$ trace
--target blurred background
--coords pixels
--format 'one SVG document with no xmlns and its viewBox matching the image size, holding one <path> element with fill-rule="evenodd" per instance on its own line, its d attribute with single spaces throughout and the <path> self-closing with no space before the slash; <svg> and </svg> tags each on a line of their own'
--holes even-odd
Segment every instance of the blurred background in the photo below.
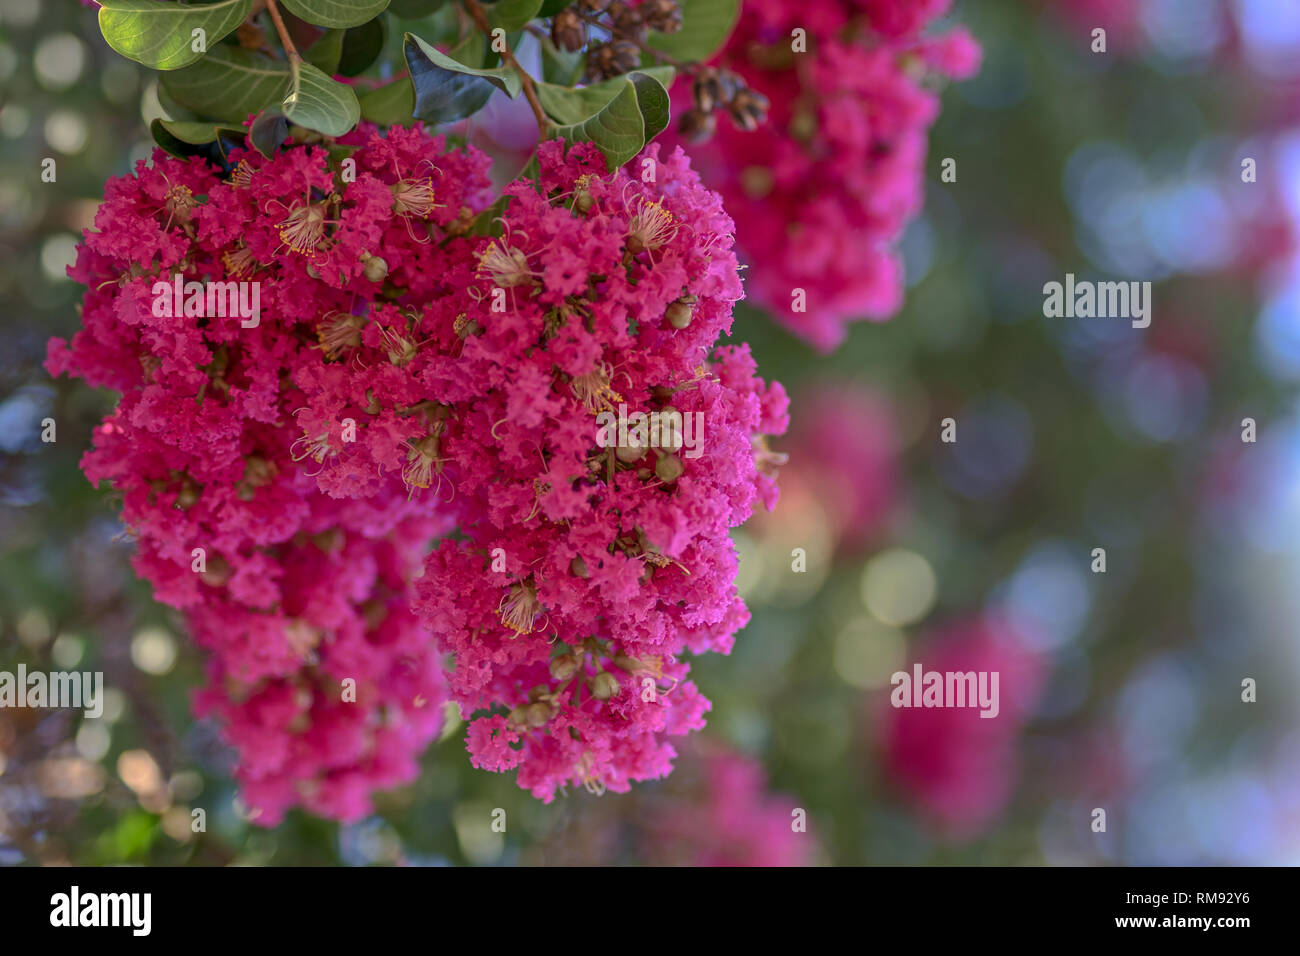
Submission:
<svg viewBox="0 0 1300 956">
<path fill-rule="evenodd" d="M 79 711 L 0 709 L 0 863 L 310 864 L 797 863 L 862 864 L 1300 864 L 1300 725 L 1294 688 L 1300 672 L 1300 405 L 1300 4 L 1286 0 L 960 0 L 953 15 L 985 46 L 981 75 L 947 89 L 929 153 L 926 209 L 902 238 L 908 288 L 905 309 L 886 324 L 857 323 L 838 352 L 822 357 L 742 303 L 735 337 L 752 342 L 762 375 L 785 382 L 795 401 L 779 507 L 735 532 L 742 557 L 739 584 L 754 614 L 731 656 L 697 659 L 693 678 L 715 707 L 670 779 L 599 797 L 579 791 L 543 807 L 504 776 L 471 769 L 456 719 L 428 752 L 419 782 L 379 796 L 374 816 L 347 827 L 297 814 L 269 832 L 241 812 L 216 728 L 189 715 L 189 692 L 202 681 L 201 661 L 174 615 L 133 575 L 114 500 L 86 483 L 77 461 L 113 398 L 43 372 L 46 339 L 75 330 L 80 289 L 63 276 L 105 185 L 150 152 L 148 122 L 160 112 L 150 74 L 106 49 L 90 11 L 73 0 L 0 0 L 0 669 L 103 670 L 108 691 L 104 718 L 84 721 Z M 1000 670 L 1003 717 L 888 707 L 889 675 L 919 660 L 929 669 Z M 1154 320 L 1146 330 L 1119 320 L 1044 319 L 1041 286 L 1068 273 L 1155 281 Z M 942 158 L 958 158 L 958 182 L 940 182 Z M 1090 32 L 1107 29 L 1109 53 L 1090 53 Z M 940 442 L 940 421 L 958 421 L 958 443 Z M 41 420 L 57 420 L 57 442 L 41 443 Z M 41 182 L 43 158 L 57 159 L 57 182 Z M 205 808 L 207 832 L 191 832 L 191 809 Z M 506 833 L 491 830 L 493 808 L 507 811 Z M 1257 702 L 1242 702 L 1243 679 L 1257 681 Z M 1254 159 L 1258 181 L 1242 182 L 1242 159 Z M 790 571 L 794 548 L 806 552 L 807 572 Z M 1094 808 L 1106 810 L 1106 832 L 1093 832 Z M 1257 441 L 1242 441 L 1244 418 L 1255 420 Z"/>
</svg>

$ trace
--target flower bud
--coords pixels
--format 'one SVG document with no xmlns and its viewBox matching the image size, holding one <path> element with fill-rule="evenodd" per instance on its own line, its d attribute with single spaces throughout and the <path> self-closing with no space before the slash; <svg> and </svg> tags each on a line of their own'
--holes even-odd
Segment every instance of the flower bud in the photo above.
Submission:
<svg viewBox="0 0 1300 956">
<path fill-rule="evenodd" d="M 577 671 L 580 664 L 574 654 L 566 653 L 550 659 L 549 668 L 551 676 L 558 681 L 568 681 Z"/>
<path fill-rule="evenodd" d="M 536 702 L 528 706 L 526 710 L 526 716 L 528 725 L 534 728 L 539 728 L 545 725 L 549 721 L 551 714 L 551 708 L 549 704 L 542 702 Z"/>
<path fill-rule="evenodd" d="M 630 464 L 640 460 L 645 454 L 646 449 L 638 444 L 632 443 L 625 446 L 619 446 L 616 450 L 616 456 L 621 463 Z"/>
<path fill-rule="evenodd" d="M 221 587 L 227 582 L 231 574 L 231 566 L 219 555 L 212 555 L 206 559 L 206 570 L 200 572 L 200 580 L 207 585 L 214 587 Z"/>
<path fill-rule="evenodd" d="M 660 454 L 655 466 L 655 474 L 662 482 L 669 483 L 675 481 L 684 473 L 684 467 L 679 458 L 671 454 Z"/>
<path fill-rule="evenodd" d="M 593 678 L 591 685 L 592 696 L 600 700 L 606 700 L 617 695 L 620 689 L 618 680 L 607 672 L 602 671 Z"/>
<path fill-rule="evenodd" d="M 694 296 L 683 296 L 669 305 L 665 314 L 670 324 L 675 328 L 681 330 L 686 329 L 691 323 L 693 316 L 694 304 L 699 300 Z"/>
<path fill-rule="evenodd" d="M 387 262 L 382 258 L 363 251 L 360 256 L 363 266 L 363 272 L 366 279 L 372 282 L 380 282 L 387 276 L 389 269 Z"/>
</svg>

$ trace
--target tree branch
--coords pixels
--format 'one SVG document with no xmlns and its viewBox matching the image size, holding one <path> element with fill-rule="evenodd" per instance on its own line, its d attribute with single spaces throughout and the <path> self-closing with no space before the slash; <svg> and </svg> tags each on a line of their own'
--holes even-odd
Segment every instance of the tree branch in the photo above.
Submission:
<svg viewBox="0 0 1300 956">
<path fill-rule="evenodd" d="M 533 111 L 538 127 L 541 139 L 548 139 L 550 124 L 538 98 L 533 79 L 529 73 L 522 68 L 512 51 L 503 45 L 501 58 L 519 74 L 524 94 Z M 464 6 L 481 32 L 490 39 L 492 32 L 485 13 L 478 0 L 464 0 Z"/>
<path fill-rule="evenodd" d="M 267 9 L 270 15 L 283 48 L 290 60 L 301 62 L 302 58 L 289 35 L 286 27 L 277 6 L 276 0 L 266 0 Z"/>
</svg>

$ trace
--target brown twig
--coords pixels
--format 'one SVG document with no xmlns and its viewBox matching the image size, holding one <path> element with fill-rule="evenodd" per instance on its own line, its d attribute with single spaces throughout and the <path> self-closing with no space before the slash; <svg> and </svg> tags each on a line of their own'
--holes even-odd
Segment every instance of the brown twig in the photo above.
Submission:
<svg viewBox="0 0 1300 956">
<path fill-rule="evenodd" d="M 538 126 L 540 137 L 546 140 L 549 136 L 550 123 L 540 103 L 532 77 L 519 63 L 512 52 L 503 44 L 501 58 L 516 71 L 520 78 L 525 97 L 532 109 Z M 490 38 L 492 32 L 485 13 L 478 0 L 464 0 L 464 5 L 480 31 Z"/>
<path fill-rule="evenodd" d="M 276 0 L 266 0 L 267 9 L 270 15 L 283 48 L 288 58 L 292 61 L 302 62 L 302 58 L 289 35 L 286 27 L 277 6 Z"/>
</svg>

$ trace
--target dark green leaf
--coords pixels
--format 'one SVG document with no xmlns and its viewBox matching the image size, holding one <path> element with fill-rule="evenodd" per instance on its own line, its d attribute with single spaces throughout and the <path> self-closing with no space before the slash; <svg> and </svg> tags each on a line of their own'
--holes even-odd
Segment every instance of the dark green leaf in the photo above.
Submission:
<svg viewBox="0 0 1300 956">
<path fill-rule="evenodd" d="M 496 0 L 496 3 L 484 4 L 490 25 L 495 28 L 499 27 L 508 32 L 519 30 L 538 15 L 543 0 Z"/>
<path fill-rule="evenodd" d="M 343 42 L 342 53 L 336 72 L 346 76 L 356 76 L 362 73 L 378 58 L 384 47 L 386 39 L 385 19 L 380 17 L 346 31 Z"/>
<path fill-rule="evenodd" d="M 281 105 L 286 117 L 295 124 L 333 136 L 342 135 L 355 127 L 360 117 L 357 97 L 351 88 L 334 80 L 310 64 L 303 62 L 291 61 L 291 80 Z"/>
<path fill-rule="evenodd" d="M 357 26 L 377 16 L 389 6 L 388 0 L 279 0 L 293 14 L 310 23 L 331 28 L 348 28 Z"/>
<path fill-rule="evenodd" d="M 181 106 L 205 117 L 243 123 L 249 115 L 281 100 L 290 79 L 288 66 L 265 55 L 237 48 L 221 46 L 214 49 L 198 63 L 163 76 L 162 85 L 169 97 Z"/>
<path fill-rule="evenodd" d="M 415 98 L 413 86 L 409 77 L 401 77 L 384 85 L 364 93 L 358 97 L 362 117 L 371 122 L 384 126 L 411 123 L 414 118 Z"/>
<path fill-rule="evenodd" d="M 156 0 L 104 0 L 98 14 L 99 27 L 109 45 L 118 53 L 154 69 L 174 70 L 195 62 L 248 17 L 254 0 L 225 0 L 207 5 L 181 4 Z M 194 30 L 203 30 L 204 49 L 195 50 Z"/>
<path fill-rule="evenodd" d="M 572 5 L 573 0 L 544 0 L 538 12 L 537 16 L 542 18 L 554 16 L 564 9 Z"/>
<path fill-rule="evenodd" d="M 513 69 L 480 70 L 468 67 L 408 33 L 405 38 L 404 49 L 415 92 L 414 117 L 432 123 L 445 123 L 461 119 L 472 114 L 485 105 L 494 90 L 501 90 L 511 97 L 517 96 L 520 90 L 520 79 Z"/>
<path fill-rule="evenodd" d="M 250 127 L 248 138 L 255 149 L 265 157 L 270 158 L 288 136 L 288 122 L 279 107 L 269 107 L 260 114 Z"/>
<path fill-rule="evenodd" d="M 683 22 L 680 31 L 670 34 L 650 33 L 647 41 L 649 45 L 682 61 L 706 61 L 722 47 L 734 28 L 738 18 L 741 0 L 679 0 L 683 13 Z"/>
<path fill-rule="evenodd" d="M 199 145 L 214 142 L 218 135 L 216 126 L 210 123 L 184 121 L 154 120 L 159 123 L 172 135 L 186 144 Z"/>
<path fill-rule="evenodd" d="M 429 15 L 444 5 L 448 0 L 391 0 L 387 10 L 395 16 L 408 19 L 420 18 Z"/>
<path fill-rule="evenodd" d="M 215 126 L 211 124 L 154 119 L 150 127 L 154 141 L 171 155 L 181 158 L 198 155 L 217 165 L 224 163 L 224 157 L 231 146 L 244 144 L 244 131 Z"/>
<path fill-rule="evenodd" d="M 612 169 L 625 163 L 636 155 L 643 146 L 666 128 L 669 117 L 669 102 L 665 84 L 672 82 L 672 67 L 657 67 L 642 71 L 636 71 L 582 89 L 570 89 L 550 84 L 538 84 L 538 95 L 544 109 L 557 127 L 557 135 L 571 142 L 590 141 L 600 149 Z"/>
<path fill-rule="evenodd" d="M 306 60 L 326 74 L 333 74 L 339 71 L 340 58 L 344 49 L 345 35 L 348 31 L 333 29 L 325 32 L 305 51 L 304 56 Z"/>
</svg>

